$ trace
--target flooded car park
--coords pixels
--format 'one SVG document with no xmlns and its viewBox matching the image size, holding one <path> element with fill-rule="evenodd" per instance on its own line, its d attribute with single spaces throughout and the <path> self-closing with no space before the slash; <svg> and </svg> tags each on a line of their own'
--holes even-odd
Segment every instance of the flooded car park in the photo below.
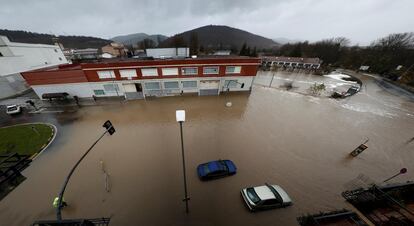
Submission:
<svg viewBox="0 0 414 226">
<path fill-rule="evenodd" d="M 72 112 L 39 115 L 35 120 L 48 120 L 58 126 L 58 135 L 54 143 L 22 173 L 28 178 L 0 202 L 0 225 L 28 225 L 35 220 L 56 218 L 52 203 L 71 167 L 83 153 L 103 131 L 102 125 L 107 119 L 111 120 L 117 131 L 114 135 L 105 137 L 83 161 L 73 176 L 66 190 L 65 199 L 68 204 L 63 210 L 63 218 L 79 218 L 112 217 L 111 225 L 297 225 L 296 217 L 302 214 L 348 207 L 341 195 L 346 183 L 363 173 L 379 183 L 403 167 L 408 167 L 408 173 L 394 180 L 403 181 L 413 179 L 414 173 L 410 169 L 414 156 L 414 143 L 407 143 L 414 135 L 414 103 L 403 97 L 397 96 L 380 87 L 371 77 L 362 77 L 364 87 L 361 92 L 349 98 L 341 100 L 303 95 L 305 93 L 278 89 L 265 87 L 271 75 L 263 73 L 256 78 L 256 84 L 251 93 L 227 94 L 216 96 L 182 96 L 142 100 L 104 106 L 82 107 Z M 291 207 L 254 213 L 247 209 L 240 194 L 241 188 L 257 186 L 265 183 L 280 185 L 289 195 L 293 203 Z M 196 169 L 199 164 L 216 159 L 231 159 L 237 166 L 237 174 L 223 179 L 203 182 L 198 179 Z M 184 138 L 187 168 L 187 180 L 190 198 L 190 213 L 186 216 L 184 205 L 179 124 L 175 120 L 176 109 L 185 109 Z M 355 158 L 349 158 L 349 153 L 369 137 L 368 149 Z M 314 80 L 304 80 L 300 75 L 295 79 L 304 91 Z M 102 171 L 103 164 L 109 178 L 107 182 Z M 226 102 L 232 102 L 232 107 L 226 107 Z M 277 74 L 281 78 L 289 78 L 285 75 Z"/>
</svg>

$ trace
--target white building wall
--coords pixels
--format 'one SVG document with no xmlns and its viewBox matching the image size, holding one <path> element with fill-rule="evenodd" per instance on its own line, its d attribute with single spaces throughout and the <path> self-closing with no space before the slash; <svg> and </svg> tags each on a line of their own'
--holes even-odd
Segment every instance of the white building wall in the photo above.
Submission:
<svg viewBox="0 0 414 226">
<path fill-rule="evenodd" d="M 0 36 L 0 52 L 2 56 L 0 56 L 0 98 L 8 97 L 20 93 L 29 88 L 24 80 L 19 73 L 31 70 L 68 63 L 61 50 L 58 46 L 53 45 L 33 44 L 20 43 L 10 42 L 6 36 Z"/>
<path fill-rule="evenodd" d="M 85 98 L 92 97 L 93 93 L 93 92 L 89 83 L 72 83 L 68 84 L 62 84 L 40 85 L 33 85 L 32 88 L 39 98 L 45 93 L 57 93 L 64 92 L 69 93 L 70 97 L 77 96 L 81 98 Z"/>
<path fill-rule="evenodd" d="M 150 49 L 146 49 L 146 52 L 147 56 L 157 58 L 168 58 L 185 57 L 189 57 L 189 48 L 152 48 Z"/>
<path fill-rule="evenodd" d="M 125 88 L 123 84 L 127 84 L 140 83 L 144 94 L 159 93 L 159 95 L 176 95 L 182 93 L 198 93 L 200 89 L 200 81 L 204 81 L 208 80 L 219 81 L 219 91 L 223 92 L 227 91 L 225 84 L 225 80 L 237 80 L 237 86 L 228 88 L 231 91 L 249 91 L 253 83 L 254 76 L 229 76 L 227 77 L 192 78 L 185 78 L 157 79 L 139 80 L 99 82 L 61 84 L 39 85 L 33 85 L 32 87 L 36 94 L 41 98 L 42 94 L 47 93 L 53 93 L 64 92 L 68 93 L 70 97 L 77 96 L 81 98 L 90 98 L 95 94 L 93 90 L 104 90 L 105 94 L 103 95 L 96 95 L 98 97 L 117 97 L 115 96 L 123 97 L 125 94 Z M 149 82 L 160 82 L 160 90 L 147 90 L 144 84 Z M 197 81 L 197 88 L 184 88 L 181 81 Z M 163 82 L 179 82 L 179 89 L 166 89 Z M 109 92 L 105 89 L 104 85 L 118 85 L 119 89 L 118 92 L 113 91 Z M 241 89 L 241 83 L 244 83 L 244 87 Z"/>
<path fill-rule="evenodd" d="M 59 46 L 52 45 L 36 44 L 31 44 L 10 42 L 5 36 L 0 36 L 0 51 L 3 55 L 0 59 L 0 76 L 18 73 L 30 70 L 53 66 L 68 63 Z"/>
</svg>

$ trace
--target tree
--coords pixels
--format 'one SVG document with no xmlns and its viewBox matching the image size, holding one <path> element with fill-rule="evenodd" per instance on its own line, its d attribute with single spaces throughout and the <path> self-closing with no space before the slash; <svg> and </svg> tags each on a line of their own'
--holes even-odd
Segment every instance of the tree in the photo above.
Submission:
<svg viewBox="0 0 414 226">
<path fill-rule="evenodd" d="M 190 55 L 196 55 L 198 54 L 199 46 L 198 34 L 196 32 L 192 32 L 190 38 Z"/>
<path fill-rule="evenodd" d="M 241 48 L 239 55 L 241 56 L 245 56 L 246 54 L 246 50 L 247 46 L 246 43 L 244 43 Z"/>
<path fill-rule="evenodd" d="M 204 53 L 205 51 L 205 49 L 203 45 L 201 45 L 199 49 L 199 52 Z"/>
<path fill-rule="evenodd" d="M 326 89 L 326 85 L 325 87 L 324 83 L 319 84 L 315 83 L 309 88 L 311 94 L 314 95 L 320 95 L 322 91 L 324 91 Z"/>
<path fill-rule="evenodd" d="M 143 40 L 137 43 L 138 47 L 141 49 L 155 48 L 156 47 L 156 43 L 151 39 L 146 38 L 146 39 Z"/>
<path fill-rule="evenodd" d="M 250 55 L 250 56 L 255 57 L 257 57 L 257 50 L 255 46 L 253 50 L 253 51 Z"/>
<path fill-rule="evenodd" d="M 180 47 L 187 47 L 187 44 L 183 37 L 184 36 L 179 35 L 175 35 L 174 37 L 173 35 L 173 47 L 177 48 Z"/>
</svg>

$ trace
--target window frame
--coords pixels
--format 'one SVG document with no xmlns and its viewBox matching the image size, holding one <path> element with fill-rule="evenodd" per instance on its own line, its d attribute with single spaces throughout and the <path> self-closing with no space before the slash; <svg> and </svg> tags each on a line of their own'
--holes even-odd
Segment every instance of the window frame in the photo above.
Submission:
<svg viewBox="0 0 414 226">
<path fill-rule="evenodd" d="M 162 77 L 163 76 L 178 76 L 179 74 L 179 68 L 177 67 L 164 67 L 166 68 L 161 68 Z M 165 70 L 167 69 L 171 69 L 169 70 L 174 69 L 176 70 L 176 73 L 172 74 L 165 74 L 164 71 Z"/>
<path fill-rule="evenodd" d="M 218 75 L 220 72 L 220 67 L 218 66 L 207 66 L 203 67 L 203 74 L 206 75 Z M 206 71 L 204 70 L 209 69 L 211 68 L 213 68 L 217 69 L 217 71 L 212 73 L 210 72 L 211 73 L 206 73 Z"/>
<path fill-rule="evenodd" d="M 150 67 L 146 68 L 140 68 L 142 76 L 145 77 L 155 77 L 159 76 L 158 68 L 156 67 Z M 144 70 L 149 70 L 147 69 L 155 70 L 156 74 L 157 75 L 151 75 L 153 74 L 147 75 L 144 74 Z"/>
<path fill-rule="evenodd" d="M 193 75 L 198 75 L 198 67 L 182 67 L 181 70 L 182 75 L 186 76 Z M 184 73 L 185 69 L 190 69 L 190 68 L 194 69 L 195 68 L 196 69 L 195 73 L 191 73 L 191 74 Z"/>
<path fill-rule="evenodd" d="M 136 69 L 120 69 L 119 72 L 121 78 L 129 78 L 138 77 L 138 73 L 137 73 Z M 135 73 L 136 74 L 132 76 L 126 75 L 128 76 L 123 75 L 122 71 L 123 72 L 127 72 L 128 71 L 134 71 Z"/>
<path fill-rule="evenodd" d="M 113 70 L 101 70 L 97 71 L 97 74 L 99 79 L 112 79 L 116 78 L 115 73 Z M 109 72 L 110 76 L 109 74 L 109 77 L 100 75 L 100 71 L 101 73 L 105 72 Z"/>
<path fill-rule="evenodd" d="M 242 66 L 226 66 L 226 74 L 240 74 L 242 69 Z M 233 72 L 229 72 L 228 68 L 229 69 L 230 68 L 235 68 L 233 69 L 239 68 L 239 70 L 233 70 Z"/>
</svg>

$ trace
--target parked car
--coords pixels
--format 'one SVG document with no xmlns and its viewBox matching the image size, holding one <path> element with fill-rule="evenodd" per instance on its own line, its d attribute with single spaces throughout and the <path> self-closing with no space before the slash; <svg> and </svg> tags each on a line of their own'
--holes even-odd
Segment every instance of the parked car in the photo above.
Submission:
<svg viewBox="0 0 414 226">
<path fill-rule="evenodd" d="M 252 211 L 266 209 L 276 208 L 280 208 L 288 206 L 292 204 L 292 201 L 288 194 L 278 185 L 270 185 L 266 183 L 265 185 L 261 186 L 244 188 L 241 191 L 242 196 L 249 209 Z"/>
<path fill-rule="evenodd" d="M 20 106 L 16 105 L 10 105 L 6 107 L 6 113 L 10 115 L 18 114 L 22 112 L 20 111 L 22 111 Z"/>
<path fill-rule="evenodd" d="M 234 163 L 230 160 L 216 160 L 218 161 L 213 161 L 201 164 L 197 167 L 197 171 L 198 175 L 201 180 L 207 180 L 212 179 L 233 175 L 236 173 L 237 169 Z"/>
</svg>

